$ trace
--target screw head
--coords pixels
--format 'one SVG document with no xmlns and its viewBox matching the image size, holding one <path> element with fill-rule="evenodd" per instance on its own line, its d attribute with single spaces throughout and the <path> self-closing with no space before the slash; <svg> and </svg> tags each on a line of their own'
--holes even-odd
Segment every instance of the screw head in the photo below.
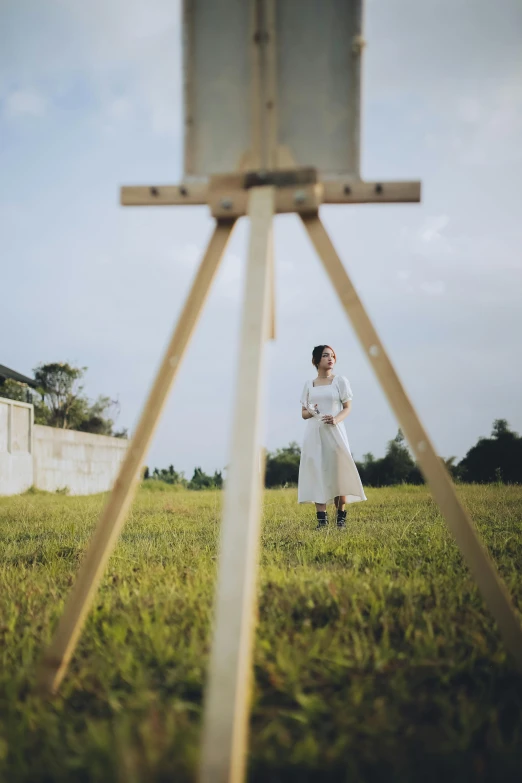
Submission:
<svg viewBox="0 0 522 783">
<path fill-rule="evenodd" d="M 220 203 L 221 208 L 227 210 L 228 210 L 232 209 L 233 205 L 233 201 L 229 198 L 224 198 Z"/>
<path fill-rule="evenodd" d="M 301 204 L 305 202 L 306 200 L 306 192 L 302 190 L 299 190 L 294 192 L 294 202 L 297 204 Z"/>
</svg>

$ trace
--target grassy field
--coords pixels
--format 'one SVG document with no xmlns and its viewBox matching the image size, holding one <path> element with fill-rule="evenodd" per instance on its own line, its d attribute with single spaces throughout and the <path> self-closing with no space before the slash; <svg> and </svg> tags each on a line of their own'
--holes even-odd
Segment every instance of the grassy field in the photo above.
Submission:
<svg viewBox="0 0 522 783">
<path fill-rule="evenodd" d="M 506 655 L 495 627 L 427 490 L 423 486 L 368 490 L 369 502 L 349 507 L 347 530 L 315 531 L 313 507 L 298 507 L 294 490 L 267 491 L 265 496 L 248 781 L 401 781 L 520 781 L 522 777 L 522 678 Z M 39 493 L 0 499 L 0 778 L 1 782 L 112 781 L 131 783 L 193 780 L 197 760 L 222 496 L 219 492 L 153 491 L 141 489 L 112 560 L 59 696 L 44 703 L 34 692 L 34 668 L 55 626 L 105 497 L 73 498 Z M 462 486 L 457 490 L 474 519 L 518 607 L 522 608 L 522 487 Z"/>
</svg>

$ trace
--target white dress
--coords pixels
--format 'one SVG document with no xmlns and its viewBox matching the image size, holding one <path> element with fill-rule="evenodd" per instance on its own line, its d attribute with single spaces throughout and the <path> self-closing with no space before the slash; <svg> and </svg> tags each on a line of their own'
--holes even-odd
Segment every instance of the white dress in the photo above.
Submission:
<svg viewBox="0 0 522 783">
<path fill-rule="evenodd" d="M 319 415 L 305 421 L 305 433 L 301 453 L 298 486 L 298 503 L 331 503 L 335 497 L 345 495 L 347 504 L 367 500 L 354 460 L 351 454 L 348 440 L 343 422 L 336 425 L 326 424 L 320 419 L 324 415 L 336 415 L 342 410 L 344 402 L 354 398 L 348 381 L 344 376 L 334 376 L 333 382 L 329 385 L 314 386 L 312 381 L 306 381 L 301 398 L 301 405 L 310 410 L 317 404 Z"/>
</svg>

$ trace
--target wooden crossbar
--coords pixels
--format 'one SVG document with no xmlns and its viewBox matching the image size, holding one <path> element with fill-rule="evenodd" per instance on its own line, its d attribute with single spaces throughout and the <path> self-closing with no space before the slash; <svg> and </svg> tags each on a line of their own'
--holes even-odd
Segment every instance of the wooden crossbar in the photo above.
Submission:
<svg viewBox="0 0 522 783">
<path fill-rule="evenodd" d="M 231 175 L 233 179 L 229 175 L 219 178 L 215 178 L 211 187 L 209 182 L 203 181 L 174 185 L 122 186 L 120 197 L 122 206 L 183 206 L 208 205 L 210 192 L 219 190 L 222 198 L 232 200 L 238 196 L 238 192 L 246 188 L 246 176 Z M 347 180 L 327 180 L 315 183 L 322 185 L 321 204 L 355 204 L 412 203 L 419 202 L 421 198 L 421 183 L 417 181 L 368 182 Z M 295 202 L 292 209 L 279 209 L 278 200 L 285 201 L 279 193 L 287 188 L 279 187 L 276 196 L 275 211 L 300 211 L 299 204 Z M 293 187 L 293 193 L 303 189 L 304 184 L 296 183 Z M 243 215 L 247 212 L 245 199 L 243 203 Z"/>
</svg>

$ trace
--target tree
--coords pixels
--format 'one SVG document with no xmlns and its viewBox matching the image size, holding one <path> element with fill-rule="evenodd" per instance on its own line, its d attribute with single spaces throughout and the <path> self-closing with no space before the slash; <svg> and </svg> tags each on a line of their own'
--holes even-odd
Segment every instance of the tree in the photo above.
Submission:
<svg viewBox="0 0 522 783">
<path fill-rule="evenodd" d="M 175 471 L 174 466 L 170 465 L 167 469 L 163 468 L 159 470 L 156 466 L 151 477 L 148 468 L 145 468 L 144 478 L 151 478 L 155 480 L 162 481 L 168 484 L 175 485 L 185 485 L 186 481 L 183 472 L 179 472 Z"/>
<path fill-rule="evenodd" d="M 221 488 L 223 484 L 223 481 L 221 472 L 216 471 L 213 476 L 205 474 L 200 467 L 196 467 L 192 478 L 187 487 L 194 490 L 216 488 Z"/>
<path fill-rule="evenodd" d="M 498 439 L 504 436 L 508 436 L 510 438 L 517 437 L 517 433 L 512 432 L 509 428 L 509 425 L 506 419 L 496 419 L 493 423 L 492 432 L 492 436 Z"/>
<path fill-rule="evenodd" d="M 376 461 L 374 455 L 370 452 L 363 455 L 362 462 L 356 462 L 356 466 L 358 470 L 362 484 L 370 486 L 374 486 L 376 471 Z"/>
<path fill-rule="evenodd" d="M 118 437 L 127 437 L 127 430 L 114 431 L 114 420 L 119 413 L 119 403 L 106 396 L 100 396 L 92 403 L 83 394 L 83 387 L 80 383 L 87 368 L 75 367 L 67 363 L 40 364 L 34 371 L 37 389 L 33 390 L 26 385 L 10 379 L 6 380 L 0 388 L 0 396 L 33 404 L 35 423 L 50 426 Z"/>
<path fill-rule="evenodd" d="M 388 443 L 385 456 L 379 459 L 375 459 L 372 453 L 368 453 L 363 456 L 363 461 L 356 463 L 363 484 L 377 487 L 394 485 L 403 483 L 416 484 L 421 484 L 424 480 L 420 471 L 412 458 L 406 445 L 403 432 L 399 429 L 395 438 Z"/>
<path fill-rule="evenodd" d="M 491 438 L 480 437 L 476 444 L 467 453 L 458 466 L 459 474 L 463 481 L 477 483 L 487 483 L 501 481 L 508 483 L 522 483 L 522 438 L 515 432 L 510 430 L 508 422 L 504 419 L 496 419 L 493 424 Z"/>
<path fill-rule="evenodd" d="M 33 389 L 27 385 L 19 382 L 13 379 L 6 379 L 0 387 L 0 397 L 33 404 L 34 410 L 34 420 L 36 424 L 47 424 L 49 412 L 41 396 Z"/>
<path fill-rule="evenodd" d="M 92 405 L 89 405 L 87 400 L 79 400 L 78 403 L 85 402 L 85 406 L 78 405 L 77 416 L 71 423 L 71 428 L 86 432 L 90 432 L 96 434 L 111 435 L 115 437 L 127 437 L 127 429 L 114 432 L 114 420 L 112 417 L 116 418 L 119 413 L 120 407 L 118 401 L 112 400 L 108 397 L 100 395 Z"/>
<path fill-rule="evenodd" d="M 455 464 L 457 458 L 454 456 L 447 458 L 441 458 L 444 465 L 450 474 L 453 480 L 456 481 L 460 480 L 460 473 L 459 466 Z"/>
<path fill-rule="evenodd" d="M 0 397 L 25 402 L 32 402 L 33 392 L 27 385 L 9 378 L 4 380 L 0 387 Z"/>
<path fill-rule="evenodd" d="M 296 443 L 292 441 L 287 447 L 277 450 L 273 453 L 268 453 L 266 459 L 266 465 L 265 486 L 270 487 L 296 485 L 298 480 L 300 457 L 300 446 Z"/>
<path fill-rule="evenodd" d="M 87 368 L 74 367 L 67 363 L 51 363 L 39 365 L 34 371 L 37 387 L 48 410 L 47 425 L 63 428 L 70 428 L 70 417 L 77 419 L 85 414 L 86 402 L 81 396 L 83 388 L 79 383 Z"/>
<path fill-rule="evenodd" d="M 40 364 L 34 371 L 41 398 L 40 406 L 35 400 L 35 422 L 52 426 L 97 434 L 119 437 L 127 437 L 127 430 L 114 431 L 114 419 L 119 413 L 119 403 L 109 397 L 100 395 L 92 404 L 82 393 L 84 388 L 80 383 L 87 369 L 73 366 L 68 363 Z"/>
<path fill-rule="evenodd" d="M 385 456 L 380 462 L 379 469 L 379 473 L 380 485 L 391 485 L 405 483 L 419 483 L 415 463 L 410 454 L 404 442 L 404 437 L 399 429 L 397 436 L 392 440 L 388 444 Z"/>
</svg>

